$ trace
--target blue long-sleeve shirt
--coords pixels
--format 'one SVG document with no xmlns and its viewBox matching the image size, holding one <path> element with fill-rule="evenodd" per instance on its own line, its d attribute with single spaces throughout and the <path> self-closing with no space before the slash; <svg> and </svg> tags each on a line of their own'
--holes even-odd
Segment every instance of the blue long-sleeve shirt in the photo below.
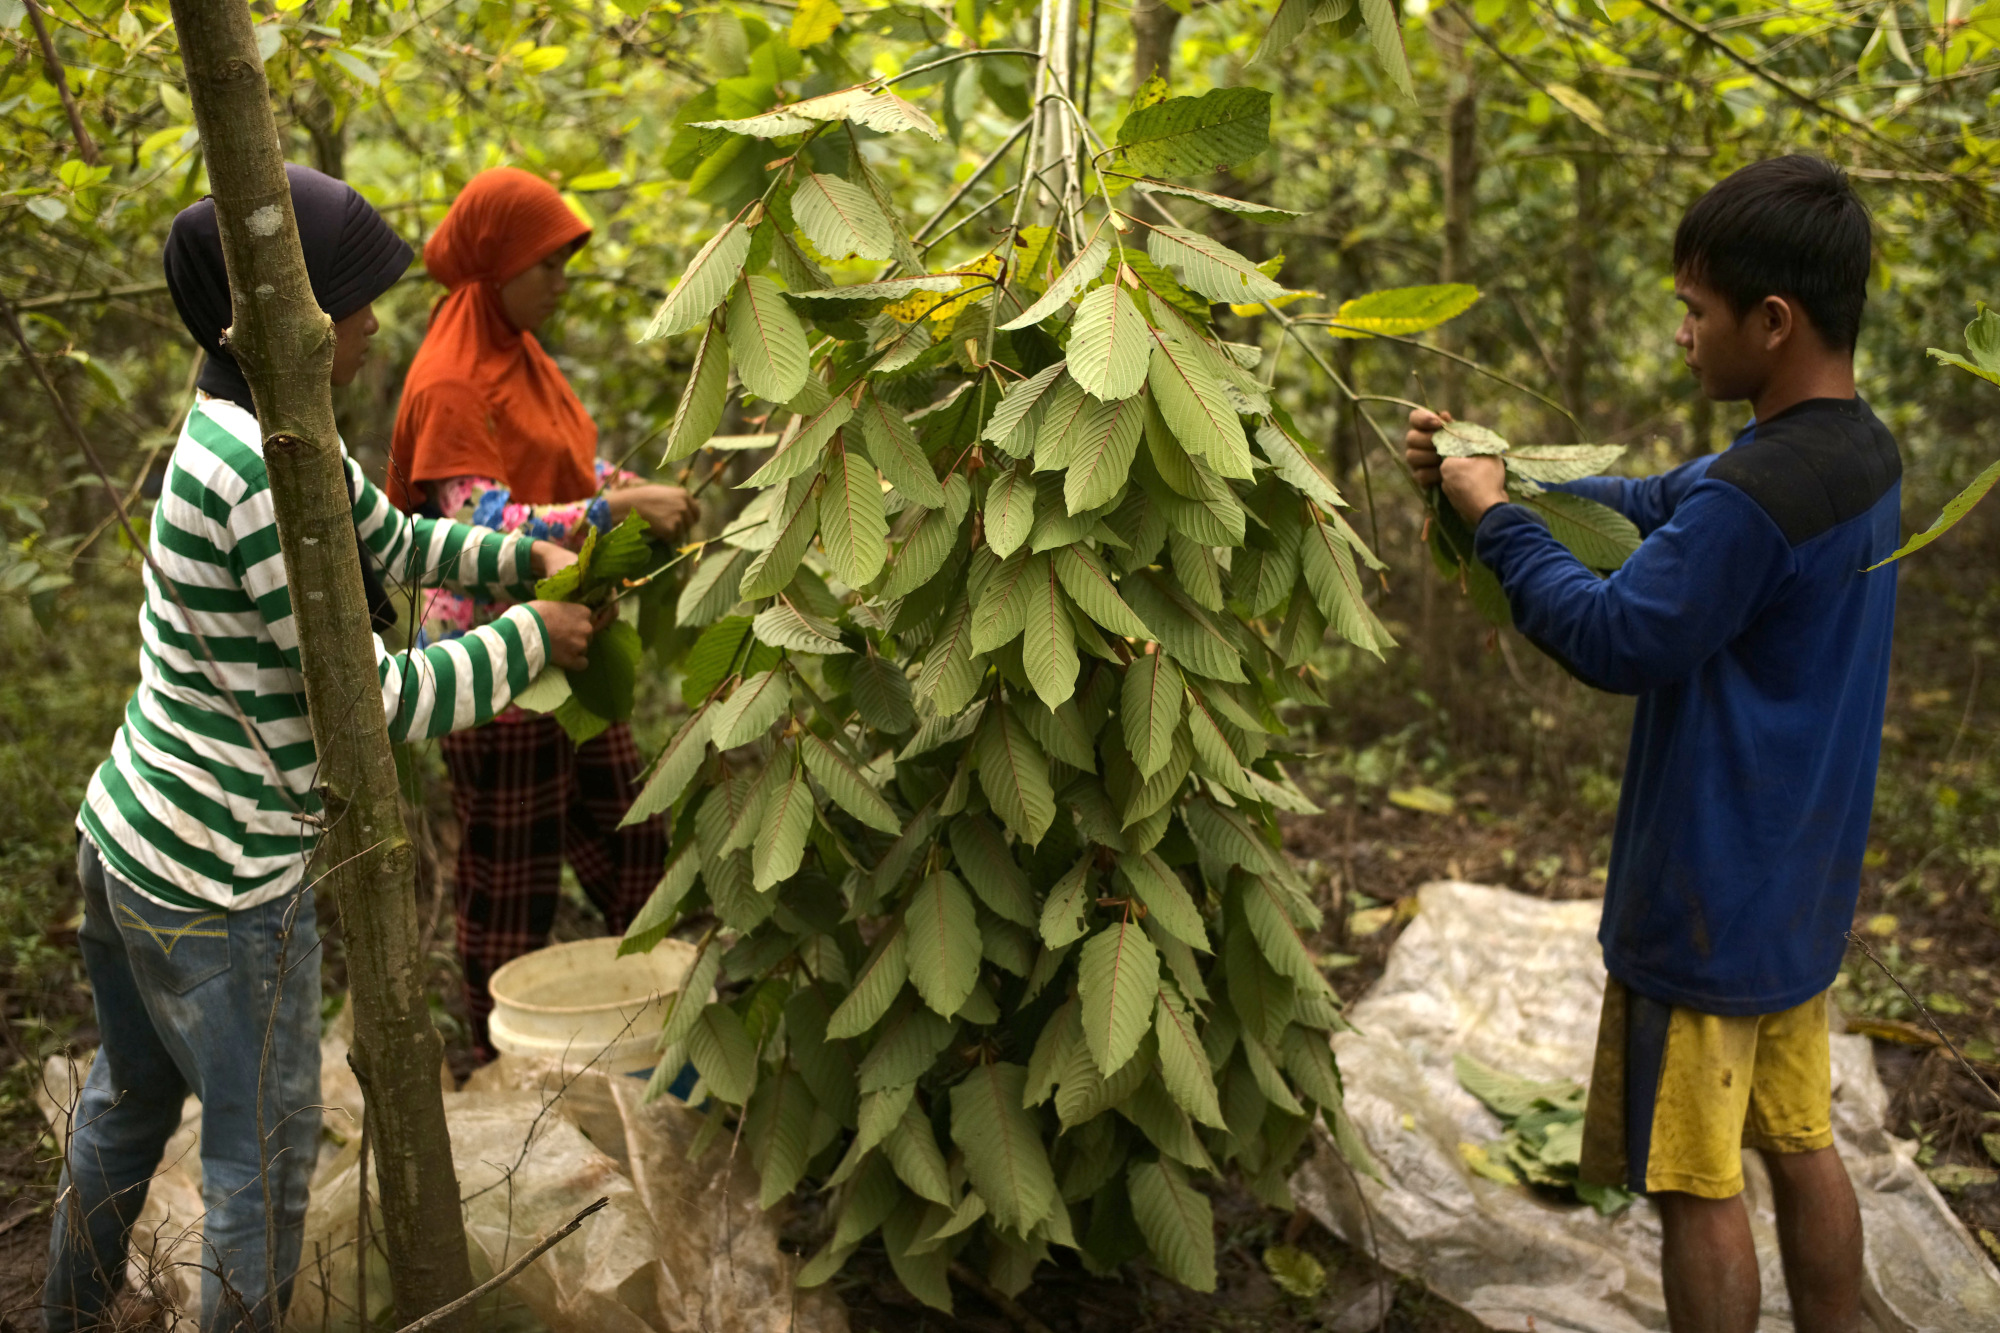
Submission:
<svg viewBox="0 0 2000 1333">
<path fill-rule="evenodd" d="M 1896 549 L 1900 530 L 1900 462 L 1893 436 L 1861 399 L 1812 399 L 1745 429 L 1729 450 L 1647 479 L 1593 478 L 1564 487 L 1625 513 L 1645 540 L 1608 579 L 1585 567 L 1523 506 L 1496 505 L 1479 522 L 1475 550 L 1502 582 L 1519 630 L 1589 685 L 1639 696 L 1612 849 L 1600 939 L 1610 974 L 1641 995 L 1721 1016 L 1773 1013 L 1807 1000 L 1834 982 L 1853 915 L 1871 813 L 1887 682 L 1896 587 L 1894 568 L 1862 573 Z"/>
</svg>

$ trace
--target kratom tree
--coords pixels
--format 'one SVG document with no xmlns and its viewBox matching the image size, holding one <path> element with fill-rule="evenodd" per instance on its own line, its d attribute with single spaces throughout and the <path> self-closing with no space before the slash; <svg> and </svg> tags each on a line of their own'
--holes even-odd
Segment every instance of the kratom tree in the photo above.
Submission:
<svg viewBox="0 0 2000 1333">
<path fill-rule="evenodd" d="M 1265 149 L 1269 94 L 1247 87 L 1169 98 L 1156 85 L 1103 142 L 1070 98 L 1062 51 L 1074 14 L 1054 1 L 1035 12 L 1039 55 L 944 51 L 954 120 L 1012 104 L 1019 155 L 996 245 L 950 265 L 930 264 L 898 216 L 872 140 L 946 131 L 884 78 L 781 103 L 774 88 L 819 41 L 809 5 L 788 33 L 729 17 L 720 39 L 768 77 L 719 85 L 687 119 L 684 144 L 699 185 L 752 193 L 711 235 L 658 311 L 648 336 L 696 338 L 692 370 L 666 437 L 669 464 L 708 445 L 735 393 L 767 432 L 742 513 L 686 560 L 674 619 L 697 637 L 677 663 L 688 715 L 654 763 L 630 819 L 668 812 L 675 832 L 664 879 L 625 942 L 645 950 L 691 914 L 714 915 L 664 1032 L 655 1093 L 691 1060 L 718 1133 L 734 1121 L 771 1205 L 808 1181 L 835 1192 L 831 1234 L 802 1277 L 824 1282 L 877 1227 L 901 1281 L 925 1302 L 949 1308 L 948 1264 L 975 1257 L 996 1287 L 1016 1293 L 1056 1245 L 1105 1268 L 1140 1254 L 1194 1288 L 1214 1286 L 1210 1206 L 1193 1179 L 1234 1166 L 1268 1203 L 1290 1207 L 1286 1181 L 1317 1115 L 1354 1152 L 1329 1043 L 1340 1009 L 1306 938 L 1321 922 L 1312 891 L 1280 851 L 1275 812 L 1315 809 L 1281 767 L 1290 747 L 1280 704 L 1321 701 L 1306 664 L 1329 630 L 1379 656 L 1393 641 L 1368 605 L 1365 569 L 1381 567 L 1347 521 L 1341 496 L 1259 374 L 1261 351 L 1217 336 L 1213 306 L 1282 298 L 1279 280 L 1200 228 L 1210 209 L 1268 222 L 1294 215 L 1185 184 Z M 600 597 L 610 581 L 588 576 L 563 594 Z"/>
</svg>

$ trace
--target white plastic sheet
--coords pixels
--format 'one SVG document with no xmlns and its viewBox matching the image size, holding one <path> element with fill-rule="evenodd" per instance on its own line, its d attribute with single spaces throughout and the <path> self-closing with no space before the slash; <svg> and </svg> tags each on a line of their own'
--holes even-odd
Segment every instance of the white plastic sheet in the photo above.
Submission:
<svg viewBox="0 0 2000 1333">
<path fill-rule="evenodd" d="M 793 1283 L 800 1262 L 779 1248 L 776 1217 L 757 1208 L 757 1180 L 744 1161 L 731 1161 L 727 1136 L 696 1161 L 687 1159 L 700 1117 L 671 1098 L 641 1106 L 644 1080 L 505 1056 L 477 1073 L 462 1092 L 446 1092 L 445 1103 L 475 1279 L 491 1276 L 600 1196 L 611 1202 L 512 1281 L 478 1323 L 491 1333 L 848 1333 L 844 1307 L 826 1290 L 799 1291 Z M 364 1280 L 358 1271 L 360 1093 L 346 1064 L 346 1028 L 338 1023 L 322 1047 L 327 1141 L 313 1181 L 302 1260 L 288 1321 L 290 1328 L 338 1333 L 356 1328 L 363 1292 L 373 1327 L 389 1319 L 389 1279 L 380 1251 L 379 1189 L 369 1174 L 374 1243 Z M 191 1098 L 135 1228 L 128 1275 L 165 1301 L 168 1328 L 192 1331 L 198 1318 L 201 1208 L 198 1104 Z M 45 1070 L 45 1109 L 59 1142 L 67 1138 L 69 1106 L 87 1068 L 52 1059 Z"/>
<path fill-rule="evenodd" d="M 1596 936 L 1599 902 L 1550 903 L 1501 889 L 1440 882 L 1421 888 L 1419 914 L 1392 948 L 1384 975 L 1348 1015 L 1357 1030 L 1334 1039 L 1351 1116 L 1375 1156 L 1383 1182 L 1349 1171 L 1325 1139 L 1292 1183 L 1301 1204 L 1344 1239 L 1398 1271 L 1412 1274 L 1495 1329 L 1627 1333 L 1667 1328 L 1660 1282 L 1658 1216 L 1644 1200 L 1613 1219 L 1476 1176 L 1464 1164 L 1457 1145 L 1498 1139 L 1499 1122 L 1456 1083 L 1451 1058 L 1461 1052 L 1528 1079 L 1588 1079 L 1605 976 Z M 2000 1327 L 2000 1276 L 1914 1162 L 1915 1145 L 1884 1132 L 1886 1097 L 1865 1038 L 1833 1035 L 1835 1134 L 1859 1197 L 1866 1240 L 1866 1307 L 1875 1333 L 1953 1333 Z M 1748 1194 L 1762 1269 L 1764 1333 L 1788 1333 L 1792 1326 L 1778 1255 L 1769 1186 L 1756 1153 L 1745 1154 Z"/>
</svg>

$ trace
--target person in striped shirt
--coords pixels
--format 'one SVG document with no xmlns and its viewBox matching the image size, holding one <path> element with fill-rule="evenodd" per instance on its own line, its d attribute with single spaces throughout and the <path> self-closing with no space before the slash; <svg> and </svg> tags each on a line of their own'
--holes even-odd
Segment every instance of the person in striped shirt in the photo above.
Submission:
<svg viewBox="0 0 2000 1333">
<path fill-rule="evenodd" d="M 202 1101 L 202 1329 L 276 1328 L 299 1260 L 308 1183 L 319 1150 L 319 957 L 314 901 L 317 757 L 303 692 L 294 615 L 249 388 L 225 345 L 231 303 L 212 201 L 204 200 L 176 217 L 165 252 L 168 283 L 180 314 L 208 358 L 153 516 L 143 590 L 141 680 L 80 813 L 79 875 L 86 905 L 80 941 L 103 1040 L 74 1114 L 52 1234 L 43 1318 L 51 1332 L 98 1325 L 122 1274 L 130 1230 L 189 1091 Z M 365 553 L 394 580 L 524 599 L 491 623 L 451 641 L 396 654 L 376 639 L 379 685 L 394 739 L 433 737 L 488 721 L 547 664 L 583 666 L 592 624 L 583 607 L 532 600 L 532 582 L 575 560 L 565 547 L 458 523 L 405 516 L 347 460 L 354 524 Z M 292 166 L 293 203 L 315 297 L 335 324 L 334 385 L 353 380 L 377 326 L 370 306 L 406 269 L 413 254 L 375 210 L 343 182 Z"/>
</svg>

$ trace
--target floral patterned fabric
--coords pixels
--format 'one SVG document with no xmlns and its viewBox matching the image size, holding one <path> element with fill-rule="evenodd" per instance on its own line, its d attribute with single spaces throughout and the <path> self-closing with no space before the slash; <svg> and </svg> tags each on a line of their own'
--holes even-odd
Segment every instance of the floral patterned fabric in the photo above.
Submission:
<svg viewBox="0 0 2000 1333">
<path fill-rule="evenodd" d="M 581 544 L 586 523 L 601 532 L 612 526 L 608 503 L 602 494 L 588 500 L 560 504 L 532 505 L 514 503 L 508 488 L 493 478 L 462 476 L 432 486 L 438 512 L 463 523 L 476 523 L 495 531 L 521 533 L 574 548 Z M 461 635 L 500 616 L 512 604 L 437 588 L 427 592 L 419 619 L 422 637 L 420 643 L 432 643 Z M 643 479 L 600 459 L 595 464 L 600 490 L 643 483 Z"/>
</svg>

